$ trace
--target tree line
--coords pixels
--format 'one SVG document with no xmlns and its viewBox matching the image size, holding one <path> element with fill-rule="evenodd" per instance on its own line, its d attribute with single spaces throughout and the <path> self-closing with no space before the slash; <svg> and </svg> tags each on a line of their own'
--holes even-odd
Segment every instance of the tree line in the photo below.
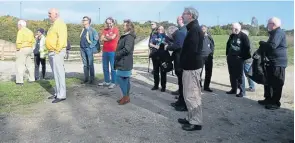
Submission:
<svg viewBox="0 0 295 143">
<path fill-rule="evenodd" d="M 15 43 L 14 42 L 16 41 L 17 29 L 17 23 L 19 19 L 15 17 L 7 15 L 8 16 L 0 16 L 0 32 L 1 30 L 0 39 L 1 39 Z M 68 38 L 70 42 L 74 45 L 78 45 L 80 40 L 80 34 L 83 27 L 81 24 L 75 24 L 69 23 L 67 24 L 68 32 Z M 151 29 L 150 27 L 151 21 L 148 21 L 144 23 L 134 22 L 136 35 L 137 37 L 135 43 L 136 41 L 136 43 L 149 36 Z M 27 20 L 27 27 L 33 31 L 34 32 L 36 32 L 39 28 L 43 28 L 46 32 L 48 30 L 50 26 L 50 22 L 47 18 L 43 20 Z M 253 26 L 241 23 L 243 29 L 245 29 L 249 31 L 251 36 L 267 36 L 268 34 L 266 27 L 263 25 L 258 26 L 260 27 L 253 27 Z M 209 27 L 209 32 L 213 35 L 229 35 L 231 32 L 231 24 L 220 26 L 215 26 Z M 104 24 L 93 24 L 92 27 L 94 27 L 100 34 L 104 27 Z M 163 22 L 157 24 L 165 27 L 163 28 L 167 28 L 172 25 L 176 26 L 176 25 L 167 21 L 163 21 Z M 120 24 L 115 25 L 119 28 L 120 32 L 120 34 L 123 34 L 123 26 Z M 292 31 L 286 31 L 290 34 L 294 34 L 294 30 L 290 30 Z"/>
</svg>

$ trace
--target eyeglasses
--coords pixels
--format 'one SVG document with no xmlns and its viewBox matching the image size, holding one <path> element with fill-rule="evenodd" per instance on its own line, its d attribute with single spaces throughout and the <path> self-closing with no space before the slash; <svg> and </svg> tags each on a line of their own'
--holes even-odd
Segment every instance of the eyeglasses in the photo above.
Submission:
<svg viewBox="0 0 295 143">
<path fill-rule="evenodd" d="M 82 21 L 89 21 L 87 19 L 83 19 Z"/>
</svg>

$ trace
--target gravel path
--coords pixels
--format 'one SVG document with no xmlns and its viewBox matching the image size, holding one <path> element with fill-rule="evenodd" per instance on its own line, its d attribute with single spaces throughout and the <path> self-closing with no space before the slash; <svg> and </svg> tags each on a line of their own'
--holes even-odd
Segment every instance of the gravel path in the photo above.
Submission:
<svg viewBox="0 0 295 143">
<path fill-rule="evenodd" d="M 230 90 L 229 85 L 228 72 L 225 65 L 214 65 L 212 81 L 211 87 L 215 93 L 209 93 L 205 92 L 202 96 L 204 124 L 201 131 L 188 132 L 181 130 L 181 125 L 177 123 L 177 119 L 181 117 L 185 117 L 186 112 L 176 112 L 168 105 L 176 100 L 168 92 L 164 93 L 150 90 L 153 82 L 151 74 L 147 73 L 146 65 L 135 65 L 135 68 L 132 80 L 131 95 L 131 103 L 124 106 L 117 105 L 116 101 L 120 96 L 120 92 L 118 88 L 112 90 L 94 85 L 90 86 L 80 85 L 75 85 L 71 87 L 67 87 L 68 97 L 66 101 L 58 104 L 52 104 L 50 100 L 45 99 L 43 102 L 36 104 L 26 110 L 30 110 L 29 114 L 0 114 L 0 142 L 43 143 L 67 142 L 78 143 L 83 142 L 88 143 L 92 142 L 105 143 L 203 143 L 222 142 L 227 143 L 231 142 L 252 143 L 262 142 L 271 143 L 285 143 L 294 142 L 294 105 L 293 101 L 294 89 L 294 75 L 293 66 L 288 68 L 286 73 L 286 82 L 283 93 L 282 101 L 282 108 L 275 111 L 270 111 L 257 104 L 257 100 L 263 98 L 263 87 L 258 84 L 256 93 L 247 93 L 247 98 L 237 98 L 232 95 L 226 95 L 225 91 Z M 0 62 L 0 76 L 1 80 L 10 79 L 14 71 L 14 62 Z M 81 63 L 66 63 L 67 76 L 74 76 L 83 72 Z M 176 77 L 168 74 L 168 82 L 167 89 L 173 92 L 176 88 Z M 101 73 L 101 65 L 95 65 L 97 73 Z"/>
</svg>

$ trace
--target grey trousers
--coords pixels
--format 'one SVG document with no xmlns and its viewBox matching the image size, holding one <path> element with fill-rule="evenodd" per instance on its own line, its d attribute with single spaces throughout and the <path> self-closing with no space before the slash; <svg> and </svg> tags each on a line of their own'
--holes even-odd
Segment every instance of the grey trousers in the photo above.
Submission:
<svg viewBox="0 0 295 143">
<path fill-rule="evenodd" d="M 200 77 L 200 74 L 202 69 L 201 68 L 197 70 L 183 70 L 182 83 L 183 81 L 183 93 L 184 99 L 188 109 L 188 113 L 187 120 L 188 120 L 190 124 L 197 125 L 202 125 L 203 118 L 202 114 L 201 97 Z"/>
<path fill-rule="evenodd" d="M 66 91 L 65 74 L 64 61 L 64 57 L 66 53 L 66 49 L 62 49 L 60 52 L 60 53 L 53 52 L 49 52 L 48 57 L 49 55 L 49 60 L 50 66 L 51 66 L 55 81 L 55 95 L 60 99 L 65 99 L 66 97 Z"/>
</svg>

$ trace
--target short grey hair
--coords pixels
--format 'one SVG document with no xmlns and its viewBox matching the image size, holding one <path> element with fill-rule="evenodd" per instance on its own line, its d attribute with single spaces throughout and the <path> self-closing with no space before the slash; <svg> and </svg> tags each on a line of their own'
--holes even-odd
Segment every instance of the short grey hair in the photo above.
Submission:
<svg viewBox="0 0 295 143">
<path fill-rule="evenodd" d="M 174 26 L 169 26 L 166 31 L 167 36 L 170 38 L 172 38 L 172 34 L 176 32 L 178 29 L 178 27 Z"/>
<path fill-rule="evenodd" d="M 281 27 L 281 20 L 280 19 L 276 17 L 273 17 L 269 20 L 273 22 L 275 26 L 280 27 Z"/>
<path fill-rule="evenodd" d="M 187 7 L 183 10 L 186 12 L 187 12 L 193 16 L 191 17 L 195 20 L 198 19 L 199 15 L 198 11 L 196 9 L 192 7 Z"/>
<path fill-rule="evenodd" d="M 19 20 L 18 23 L 18 25 L 21 25 L 22 27 L 26 27 L 26 21 L 24 20 Z"/>
</svg>

